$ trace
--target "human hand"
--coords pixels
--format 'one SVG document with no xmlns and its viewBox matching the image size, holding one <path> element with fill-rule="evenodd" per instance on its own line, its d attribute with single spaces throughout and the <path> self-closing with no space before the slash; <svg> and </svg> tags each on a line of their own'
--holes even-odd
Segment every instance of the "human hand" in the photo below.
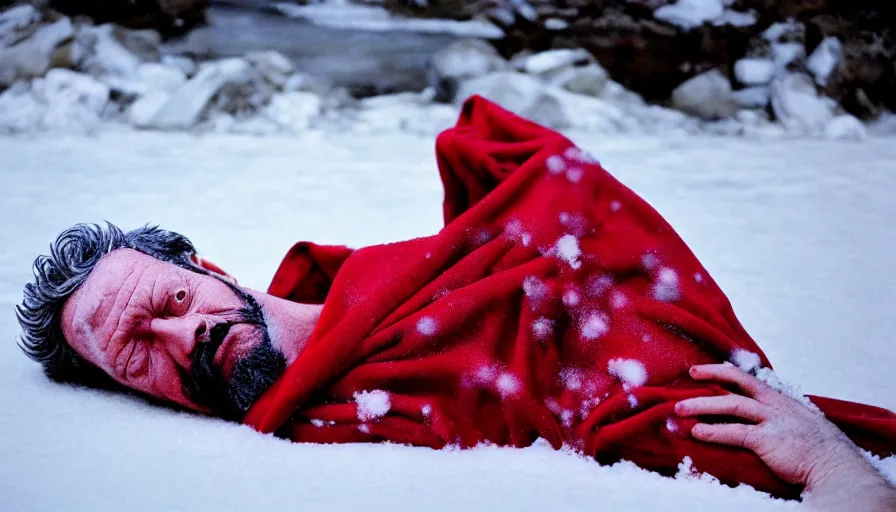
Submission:
<svg viewBox="0 0 896 512">
<path fill-rule="evenodd" d="M 756 453 L 764 463 L 782 479 L 791 483 L 804 485 L 809 489 L 820 486 L 827 480 L 837 479 L 831 475 L 846 468 L 874 471 L 846 436 L 822 415 L 799 402 L 778 392 L 758 379 L 730 365 L 720 364 L 692 366 L 689 374 L 696 380 L 709 380 L 737 385 L 747 396 L 735 394 L 694 398 L 681 401 L 675 407 L 676 414 L 684 417 L 722 415 L 745 419 L 749 424 L 736 423 L 716 424 L 697 423 L 691 430 L 691 435 L 698 440 L 746 448 Z"/>
</svg>

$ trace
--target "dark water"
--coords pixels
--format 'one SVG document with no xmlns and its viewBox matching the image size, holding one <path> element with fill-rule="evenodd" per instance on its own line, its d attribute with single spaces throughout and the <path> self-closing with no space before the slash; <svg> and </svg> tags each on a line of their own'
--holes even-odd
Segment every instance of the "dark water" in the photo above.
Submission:
<svg viewBox="0 0 896 512">
<path fill-rule="evenodd" d="M 209 13 L 209 26 L 196 29 L 183 39 L 167 43 L 167 52 L 210 58 L 241 56 L 251 51 L 276 50 L 293 60 L 299 70 L 327 79 L 335 85 L 347 87 L 357 94 L 368 94 L 409 90 L 420 91 L 427 85 L 426 67 L 429 56 L 459 38 L 452 35 L 401 31 L 381 32 L 315 26 L 303 21 L 289 18 L 257 6 L 269 3 L 263 0 L 238 0 L 238 6 L 231 0 L 230 5 L 214 4 Z"/>
</svg>

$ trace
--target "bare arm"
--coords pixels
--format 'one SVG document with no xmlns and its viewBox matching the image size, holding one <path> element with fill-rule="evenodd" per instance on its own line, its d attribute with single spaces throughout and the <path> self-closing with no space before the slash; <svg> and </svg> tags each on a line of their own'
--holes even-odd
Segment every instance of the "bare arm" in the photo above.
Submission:
<svg viewBox="0 0 896 512">
<path fill-rule="evenodd" d="M 699 423 L 692 428 L 691 436 L 702 441 L 742 447 L 752 450 L 782 479 L 791 483 L 805 485 L 804 501 L 812 510 L 827 511 L 858 510 L 870 512 L 896 512 L 896 490 L 862 455 L 851 441 L 833 424 L 821 415 L 795 400 L 780 393 L 754 377 L 730 365 L 694 365 L 689 373 L 695 380 L 711 380 L 735 384 L 746 394 L 695 398 L 681 401 L 676 406 L 676 413 L 685 417 L 708 415 L 725 415 L 747 420 L 749 424 L 709 424 Z"/>
</svg>

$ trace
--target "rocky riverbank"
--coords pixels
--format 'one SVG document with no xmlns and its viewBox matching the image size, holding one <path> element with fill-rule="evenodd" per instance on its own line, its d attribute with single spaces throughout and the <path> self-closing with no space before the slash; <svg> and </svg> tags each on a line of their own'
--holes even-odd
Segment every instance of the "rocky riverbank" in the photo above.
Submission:
<svg viewBox="0 0 896 512">
<path fill-rule="evenodd" d="M 0 133 L 16 133 L 40 130 L 89 132 L 107 127 L 162 130 L 222 131 L 259 134 L 300 132 L 312 128 L 370 132 L 407 131 L 431 135 L 453 123 L 459 103 L 471 94 L 482 94 L 521 114 L 558 129 L 583 129 L 598 133 L 706 133 L 763 137 L 804 136 L 863 139 L 868 128 L 829 92 L 841 87 L 848 46 L 832 35 L 822 38 L 807 56 L 807 26 L 796 21 L 770 24 L 748 41 L 746 53 L 728 66 L 715 66 L 697 73 L 706 63 L 677 67 L 686 79 L 672 87 L 663 65 L 631 56 L 628 74 L 619 72 L 615 61 L 564 36 L 588 17 L 570 7 L 512 5 L 511 17 L 494 8 L 461 14 L 462 20 L 424 19 L 395 16 L 379 6 L 340 3 L 272 5 L 264 0 L 231 0 L 203 12 L 201 25 L 174 35 L 166 26 L 188 27 L 188 19 L 169 16 L 153 23 L 96 15 L 70 17 L 51 7 L 22 4 L 0 12 Z M 681 0 L 653 8 L 651 24 L 679 32 L 755 29 L 764 15 L 759 10 L 730 2 L 708 11 L 709 0 Z M 549 44 L 519 43 L 520 19 L 554 32 Z M 654 68 L 654 85 L 645 89 L 636 77 L 640 69 Z M 439 14 L 439 9 L 417 10 L 386 3 L 392 10 L 417 15 Z M 93 18 L 155 28 L 138 30 L 111 23 L 96 25 Z M 164 12 L 192 12 L 184 2 Z M 680 59 L 687 49 L 669 48 Z"/>
</svg>

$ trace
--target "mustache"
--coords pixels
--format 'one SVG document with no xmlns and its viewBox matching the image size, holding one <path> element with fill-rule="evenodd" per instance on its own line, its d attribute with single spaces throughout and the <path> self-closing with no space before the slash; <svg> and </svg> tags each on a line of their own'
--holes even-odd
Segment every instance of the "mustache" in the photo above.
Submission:
<svg viewBox="0 0 896 512">
<path fill-rule="evenodd" d="M 285 371 L 286 361 L 282 353 L 274 347 L 269 335 L 261 306 L 254 297 L 238 287 L 222 280 L 244 304 L 243 308 L 217 315 L 222 321 L 211 327 L 205 337 L 197 343 L 191 355 L 191 367 L 189 372 L 180 371 L 185 394 L 196 403 L 208 408 L 216 415 L 225 419 L 239 421 L 254 403 L 276 380 Z M 242 324 L 253 327 L 261 339 L 248 355 L 236 361 L 232 369 L 230 382 L 226 381 L 222 368 L 214 364 L 215 355 L 233 326 Z"/>
</svg>

